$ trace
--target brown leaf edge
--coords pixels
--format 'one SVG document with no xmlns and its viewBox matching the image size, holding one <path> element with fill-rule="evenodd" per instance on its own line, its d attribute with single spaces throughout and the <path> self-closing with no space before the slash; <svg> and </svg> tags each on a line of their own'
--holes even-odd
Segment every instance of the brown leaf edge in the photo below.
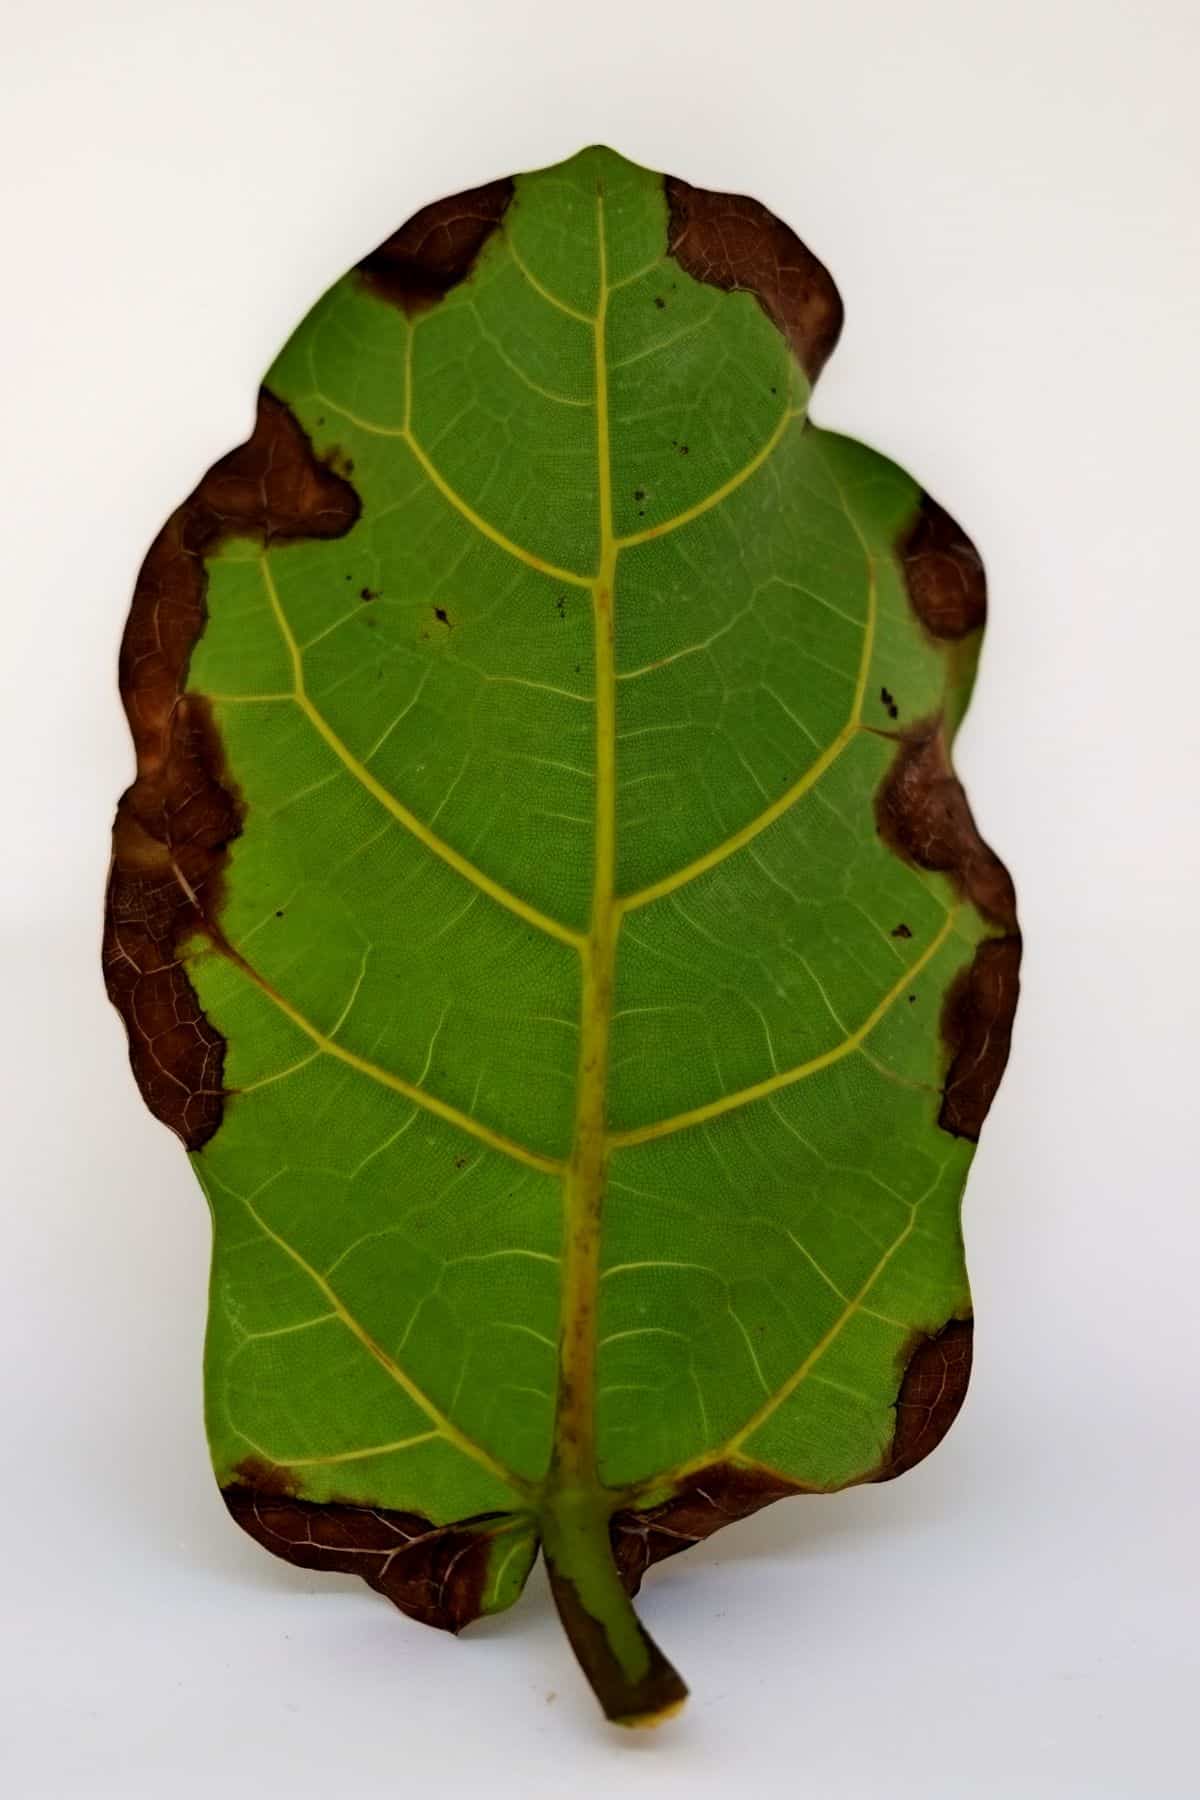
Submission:
<svg viewBox="0 0 1200 1800">
<path fill-rule="evenodd" d="M 236 1479 L 222 1488 L 222 1498 L 232 1518 L 260 1545 L 287 1562 L 306 1570 L 357 1575 L 415 1621 L 456 1634 L 482 1614 L 493 1542 L 514 1530 L 513 1514 L 486 1514 L 440 1527 L 418 1514 L 335 1501 L 315 1503 L 296 1496 L 288 1473 L 256 1459 L 247 1459 L 237 1470 Z"/>
<path fill-rule="evenodd" d="M 609 1526 L 614 1556 L 628 1592 L 636 1594 L 649 1567 L 706 1539 L 723 1527 L 745 1518 L 780 1499 L 819 1492 L 766 1470 L 724 1461 L 699 1471 L 680 1492 L 647 1509 L 625 1508 L 615 1514 Z M 917 1332 L 902 1351 L 892 1442 L 878 1466 L 849 1486 L 888 1481 L 906 1472 L 936 1448 L 956 1418 L 966 1394 L 970 1376 L 973 1328 L 971 1318 L 952 1319 L 934 1333 Z"/>
<path fill-rule="evenodd" d="M 761 203 L 751 197 L 696 188 L 679 178 L 668 176 L 663 179 L 668 205 L 668 254 L 693 279 L 725 290 L 750 292 L 787 341 L 813 383 L 835 347 L 843 324 L 843 305 L 831 274 L 790 228 Z"/>
<path fill-rule="evenodd" d="M 243 811 L 206 698 L 184 692 L 190 655 L 205 625 L 206 560 L 230 537 L 254 537 L 264 544 L 344 536 L 360 516 L 359 498 L 347 481 L 317 456 L 290 410 L 263 388 L 251 437 L 216 463 L 158 533 L 140 570 L 120 653 L 118 681 L 138 760 L 136 778 L 117 806 L 106 900 L 102 956 L 107 993 L 125 1023 L 134 1078 L 151 1112 L 195 1151 L 209 1140 L 220 1124 L 224 1106 L 224 1039 L 204 1014 L 180 957 L 181 944 L 198 931 L 216 934 L 228 849 L 241 830 Z"/>
<path fill-rule="evenodd" d="M 410 317 L 429 309 L 469 275 L 482 248 L 503 218 L 514 194 L 514 178 L 507 177 L 444 199 L 422 208 L 357 265 L 365 285 L 379 297 L 395 305 Z"/>
<path fill-rule="evenodd" d="M 940 719 L 933 719 L 899 736 L 896 757 L 876 796 L 876 824 L 880 836 L 899 858 L 920 869 L 944 874 L 999 934 L 983 940 L 947 993 L 940 1022 L 949 1060 L 938 1123 L 952 1135 L 977 1140 L 1007 1064 L 1019 991 L 1021 944 L 1014 889 L 1008 871 L 981 837 L 961 784 L 952 768 Z"/>
</svg>

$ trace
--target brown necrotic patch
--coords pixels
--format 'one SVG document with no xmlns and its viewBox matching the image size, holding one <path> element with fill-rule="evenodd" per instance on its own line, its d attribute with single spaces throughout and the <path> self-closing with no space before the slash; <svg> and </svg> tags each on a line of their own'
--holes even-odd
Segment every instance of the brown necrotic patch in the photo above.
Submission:
<svg viewBox="0 0 1200 1800">
<path fill-rule="evenodd" d="M 935 1333 L 919 1333 L 902 1352 L 903 1373 L 894 1409 L 896 1422 L 893 1440 L 884 1464 L 874 1480 L 890 1480 L 908 1471 L 936 1448 L 951 1427 L 961 1407 L 968 1388 L 972 1364 L 973 1321 L 953 1319 Z"/>
<path fill-rule="evenodd" d="M 976 1140 L 1006 1066 L 1018 996 L 1021 947 L 1013 885 L 1005 867 L 981 837 L 961 785 L 951 767 L 940 722 L 934 721 L 902 739 L 894 762 L 876 797 L 876 823 L 882 839 L 904 860 L 920 868 L 945 874 L 999 934 L 980 943 L 969 966 L 955 979 L 943 1010 L 942 1027 L 949 1060 L 938 1124 L 953 1135 Z"/>
<path fill-rule="evenodd" d="M 505 178 L 439 201 L 420 210 L 357 266 L 369 289 L 412 316 L 428 309 L 469 275 L 484 245 L 500 223 L 514 193 L 512 178 Z"/>
<path fill-rule="evenodd" d="M 788 342 L 811 381 L 815 380 L 836 344 L 844 317 L 841 300 L 832 276 L 789 227 L 755 199 L 693 187 L 677 177 L 664 178 L 669 211 L 668 252 L 693 279 L 724 289 L 751 292 Z"/>
<path fill-rule="evenodd" d="M 940 720 L 921 725 L 902 738 L 896 757 L 876 797 L 876 820 L 881 837 L 901 858 L 924 870 L 945 873 L 989 921 L 1009 932 L 1017 931 L 1015 895 L 1009 873 L 980 835 L 962 787 L 950 763 Z"/>
<path fill-rule="evenodd" d="M 971 964 L 959 974 L 947 995 L 942 1016 L 942 1033 L 950 1055 L 938 1124 L 953 1135 L 976 1141 L 1007 1064 L 1018 996 L 1021 943 L 1016 935 L 985 940 L 977 948 Z"/>
<path fill-rule="evenodd" d="M 221 1490 L 229 1514 L 259 1544 L 284 1560 L 306 1570 L 357 1575 L 417 1622 L 456 1633 L 481 1616 L 492 1547 L 498 1533 L 514 1530 L 512 1515 L 494 1514 L 440 1527 L 418 1514 L 333 1501 L 318 1503 L 295 1497 L 283 1472 L 253 1460 L 240 1466 L 239 1479 Z"/>
<path fill-rule="evenodd" d="M 748 1517 L 781 1499 L 818 1492 L 768 1470 L 729 1463 L 716 1463 L 698 1472 L 677 1494 L 647 1509 L 623 1508 L 611 1518 L 610 1534 L 614 1557 L 627 1591 L 635 1596 L 649 1567 L 706 1539 L 725 1526 Z M 875 1468 L 855 1478 L 849 1485 L 879 1482 L 904 1474 L 935 1449 L 950 1428 L 965 1398 L 971 1370 L 973 1321 L 952 1319 L 939 1329 L 918 1331 L 907 1341 L 898 1360 L 899 1373 L 891 1443 Z"/>
<path fill-rule="evenodd" d="M 359 500 L 352 487 L 314 454 L 310 442 L 289 410 L 264 389 L 251 438 L 216 463 L 155 539 L 139 573 L 120 656 L 120 688 L 137 755 L 137 777 L 117 805 L 102 957 L 108 993 L 125 1021 L 134 1076 L 151 1111 L 195 1150 L 211 1138 L 222 1117 L 224 1041 L 204 1015 L 180 958 L 187 937 L 215 927 L 229 846 L 241 829 L 242 810 L 206 699 L 184 692 L 189 657 L 205 625 L 206 560 L 229 537 L 253 537 L 265 544 L 342 536 L 359 517 Z"/>
<path fill-rule="evenodd" d="M 957 641 L 983 628 L 987 612 L 987 593 L 984 567 L 976 548 L 954 519 L 928 495 L 923 492 L 915 519 L 901 538 L 897 548 L 909 601 L 922 626 L 934 639 Z"/>
<path fill-rule="evenodd" d="M 699 1543 L 726 1525 L 749 1516 L 779 1499 L 811 1491 L 764 1470 L 753 1469 L 730 1463 L 716 1463 L 701 1471 L 679 1492 L 659 1504 L 642 1510 L 627 1507 L 614 1514 L 609 1527 L 614 1557 L 628 1592 L 635 1596 L 648 1568 Z"/>
</svg>

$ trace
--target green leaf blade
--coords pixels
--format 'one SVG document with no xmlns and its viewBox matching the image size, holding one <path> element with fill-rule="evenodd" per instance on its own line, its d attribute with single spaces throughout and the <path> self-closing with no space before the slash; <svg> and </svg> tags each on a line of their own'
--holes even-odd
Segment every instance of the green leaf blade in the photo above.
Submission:
<svg viewBox="0 0 1200 1800">
<path fill-rule="evenodd" d="M 122 671 L 140 770 L 119 814 L 105 962 L 146 1099 L 187 1141 L 213 1211 L 216 1241 L 205 1383 L 214 1465 L 234 1516 L 263 1543 L 307 1567 L 355 1568 L 411 1615 L 452 1630 L 515 1599 L 541 1538 L 563 1622 L 610 1718 L 641 1723 L 672 1711 L 686 1690 L 635 1620 L 626 1597 L 650 1562 L 777 1497 L 898 1474 L 939 1441 L 966 1390 L 970 1309 L 958 1210 L 974 1141 L 1006 1058 L 1020 952 L 1011 884 L 975 829 L 947 751 L 973 679 L 984 599 L 979 558 L 953 522 L 894 464 L 808 419 L 808 392 L 841 322 L 833 282 L 789 231 L 754 202 L 688 188 L 599 149 L 426 210 L 318 302 L 270 371 L 254 437 L 213 470 L 156 541 L 139 582 Z"/>
</svg>

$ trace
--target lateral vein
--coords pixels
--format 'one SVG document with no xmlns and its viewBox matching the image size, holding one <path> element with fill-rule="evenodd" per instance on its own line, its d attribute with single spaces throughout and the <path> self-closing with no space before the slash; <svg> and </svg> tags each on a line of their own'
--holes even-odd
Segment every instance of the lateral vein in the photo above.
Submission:
<svg viewBox="0 0 1200 1800">
<path fill-rule="evenodd" d="M 352 776 L 412 835 L 456 872 L 497 903 L 542 932 L 578 949 L 584 941 L 583 934 L 541 911 L 499 883 L 456 850 L 413 813 L 357 758 L 310 698 L 305 686 L 302 652 L 288 622 L 266 554 L 260 560 L 263 581 L 271 608 L 292 663 L 294 690 L 290 697 Z"/>
<path fill-rule="evenodd" d="M 323 1032 L 283 995 L 229 943 L 218 935 L 213 940 L 221 954 L 325 1054 L 336 1059 L 509 1158 L 547 1174 L 561 1174 L 565 1166 L 561 1160 L 545 1155 L 503 1135 L 460 1109 L 338 1043 Z"/>
<path fill-rule="evenodd" d="M 626 549 L 660 537 L 674 531 L 691 522 L 724 501 L 762 467 L 784 436 L 790 423 L 803 415 L 801 409 L 787 408 L 758 452 L 735 474 L 701 500 L 668 519 L 615 540 L 618 549 Z"/>
<path fill-rule="evenodd" d="M 845 722 L 831 742 L 787 790 L 740 829 L 709 850 L 663 878 L 616 901 L 622 914 L 640 908 L 672 893 L 717 866 L 750 843 L 785 814 L 816 785 L 838 759 L 861 728 L 861 720 L 874 645 L 878 605 L 876 568 L 873 554 L 867 550 L 868 585 L 866 615 L 852 707 Z"/>
<path fill-rule="evenodd" d="M 516 560 L 551 579 L 590 589 L 592 578 L 558 566 L 510 538 L 474 509 L 444 476 L 415 435 L 410 425 L 391 427 L 382 426 L 363 417 L 318 390 L 309 396 L 368 434 L 398 439 L 406 445 L 427 478 L 452 508 L 481 535 Z"/>
<path fill-rule="evenodd" d="M 306 1274 L 326 1299 L 337 1317 L 374 1359 L 430 1420 L 438 1434 L 517 1491 L 528 1492 L 530 1485 L 458 1428 L 436 1405 L 364 1327 L 321 1273 L 287 1240 L 266 1221 L 249 1200 L 239 1194 L 237 1197 L 264 1236 L 270 1240 Z"/>
<path fill-rule="evenodd" d="M 609 1143 L 614 1148 L 625 1148 L 662 1138 L 711 1121 L 775 1093 L 831 1066 L 859 1049 L 901 995 L 935 955 L 951 934 L 959 909 L 957 905 L 947 910 L 944 922 L 924 950 L 907 968 L 864 1021 L 837 1044 L 802 1064 L 778 1073 L 750 1086 L 682 1113 L 641 1126 L 609 1134 Z"/>
</svg>

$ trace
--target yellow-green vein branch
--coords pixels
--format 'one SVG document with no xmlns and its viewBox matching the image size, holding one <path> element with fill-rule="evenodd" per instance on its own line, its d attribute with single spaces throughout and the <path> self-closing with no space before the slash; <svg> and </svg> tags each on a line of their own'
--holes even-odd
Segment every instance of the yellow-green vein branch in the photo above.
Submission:
<svg viewBox="0 0 1200 1800">
<path fill-rule="evenodd" d="M 860 1048 L 891 1008 L 941 948 L 951 934 L 959 908 L 948 909 L 944 922 L 924 950 L 906 969 L 860 1026 L 831 1048 L 802 1064 L 780 1072 L 748 1087 L 671 1117 L 611 1134 L 608 1142 L 612 1148 L 625 1148 L 666 1137 L 686 1129 L 711 1122 L 801 1081 L 833 1065 Z"/>
<path fill-rule="evenodd" d="M 541 911 L 499 883 L 458 852 L 412 812 L 356 757 L 310 698 L 306 690 L 302 653 L 283 608 L 267 555 L 260 559 L 263 582 L 275 621 L 289 655 L 293 672 L 294 688 L 291 698 L 346 769 L 391 816 L 436 856 L 491 899 L 543 933 L 579 949 L 584 935 Z"/>
<path fill-rule="evenodd" d="M 295 1247 L 279 1234 L 246 1198 L 239 1194 L 237 1198 L 264 1237 L 273 1243 L 311 1280 L 342 1324 L 430 1421 L 436 1433 L 510 1487 L 522 1493 L 529 1492 L 530 1483 L 512 1471 L 462 1431 L 448 1418 L 362 1325 L 324 1276 Z"/>
</svg>

